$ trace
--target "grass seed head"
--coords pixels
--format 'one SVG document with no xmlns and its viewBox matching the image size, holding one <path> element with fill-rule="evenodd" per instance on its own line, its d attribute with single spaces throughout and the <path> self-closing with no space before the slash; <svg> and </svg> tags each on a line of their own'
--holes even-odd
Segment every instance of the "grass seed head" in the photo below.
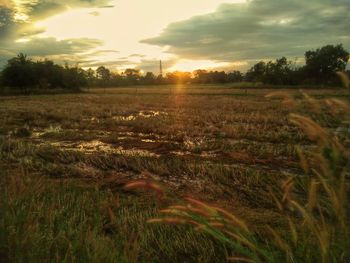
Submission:
<svg viewBox="0 0 350 263">
<path fill-rule="evenodd" d="M 346 88 L 349 88 L 350 86 L 350 81 L 349 77 L 345 72 L 339 71 L 335 73 L 340 77 L 340 78 L 343 84 Z"/>
<path fill-rule="evenodd" d="M 160 223 L 176 225 L 184 224 L 188 224 L 189 222 L 188 220 L 177 218 L 154 218 L 156 219 L 151 219 L 147 220 L 147 223 L 152 223 L 150 224 L 156 223 Z"/>
<path fill-rule="evenodd" d="M 201 208 L 205 210 L 202 212 L 206 211 L 212 216 L 213 216 L 217 215 L 217 211 L 214 208 L 207 204 L 198 200 L 194 199 L 190 197 L 185 198 L 185 200 L 189 202 L 191 204 L 199 208 Z"/>
<path fill-rule="evenodd" d="M 270 93 L 264 97 L 269 98 L 282 98 L 282 104 L 290 108 L 291 108 L 295 107 L 296 103 L 295 99 L 292 96 L 292 95 L 286 92 L 280 91 L 276 92 L 274 92 Z"/>
<path fill-rule="evenodd" d="M 158 195 L 156 196 L 160 197 L 160 198 L 164 196 L 164 190 L 160 185 L 156 183 L 151 180 L 140 180 L 132 182 L 131 182 L 125 185 L 124 188 L 126 190 L 134 190 L 141 189 L 147 191 L 154 192 Z"/>
</svg>

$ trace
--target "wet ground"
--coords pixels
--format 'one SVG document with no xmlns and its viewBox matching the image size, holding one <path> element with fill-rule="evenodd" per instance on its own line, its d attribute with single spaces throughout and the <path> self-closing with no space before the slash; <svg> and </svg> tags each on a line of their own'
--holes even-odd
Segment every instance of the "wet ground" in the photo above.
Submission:
<svg viewBox="0 0 350 263">
<path fill-rule="evenodd" d="M 54 100 L 49 96 L 17 97 L 2 99 L 0 108 L 1 124 L 0 136 L 9 140 L 25 142 L 41 152 L 40 158 L 46 159 L 45 155 L 53 152 L 64 153 L 69 160 L 69 169 L 76 169 L 79 176 L 96 178 L 109 177 L 114 173 L 129 180 L 143 177 L 143 171 L 151 172 L 152 177 L 171 185 L 183 186 L 201 189 L 200 185 L 208 182 L 204 176 L 208 175 L 214 186 L 217 176 L 226 181 L 225 176 L 234 176 L 234 172 L 244 174 L 247 169 L 253 174 L 269 176 L 303 175 L 296 150 L 296 145 L 308 153 L 314 147 L 299 130 L 288 121 L 289 113 L 294 110 L 284 107 L 279 100 L 270 100 L 264 97 L 269 91 L 253 91 L 245 92 L 234 89 L 226 89 L 220 90 L 199 88 L 190 90 L 176 90 L 169 95 L 163 90 L 150 89 L 140 90 L 136 96 L 131 89 L 112 90 L 110 94 L 57 95 Z M 332 120 L 331 116 L 322 116 L 324 123 L 340 133 L 349 131 Z M 108 158 L 108 164 L 90 163 L 90 159 L 102 157 Z M 68 160 L 58 161 L 51 157 L 50 161 L 55 167 L 60 164 L 66 168 Z M 110 165 L 123 158 L 122 164 Z M 62 167 L 54 174 L 66 172 Z M 77 161 L 71 156 L 80 155 Z M 229 188 L 230 182 L 225 182 Z M 182 167 L 185 162 L 187 167 Z"/>
</svg>

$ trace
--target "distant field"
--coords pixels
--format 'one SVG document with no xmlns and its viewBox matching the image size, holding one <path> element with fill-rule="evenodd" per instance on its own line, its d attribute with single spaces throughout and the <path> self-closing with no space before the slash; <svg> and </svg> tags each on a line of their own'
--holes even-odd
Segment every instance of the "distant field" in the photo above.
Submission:
<svg viewBox="0 0 350 263">
<path fill-rule="evenodd" d="M 29 259 L 33 262 L 121 262 L 223 262 L 230 251 L 215 241 L 187 227 L 157 226 L 147 224 L 146 220 L 157 215 L 157 209 L 188 195 L 225 208 L 244 218 L 257 232 L 267 222 L 273 222 L 283 228 L 284 224 L 274 206 L 268 191 L 269 187 L 276 188 L 288 175 L 302 176 L 295 145 L 298 145 L 307 152 L 314 147 L 301 131 L 289 122 L 288 117 L 291 112 L 305 113 L 309 110 L 305 107 L 291 108 L 281 104 L 281 99 L 267 99 L 265 95 L 277 90 L 243 88 L 239 89 L 228 86 L 195 86 L 134 87 L 86 90 L 81 94 L 0 97 L 0 178 L 1 194 L 0 209 L 4 216 L 0 230 L 0 257 L 9 261 Z M 147 177 L 161 182 L 169 196 L 163 201 L 159 201 L 147 193 L 127 192 L 121 188 L 128 181 Z M 349 92 L 342 90 L 305 90 L 308 94 L 317 98 L 338 97 L 349 101 Z M 325 127 L 334 131 L 339 129 L 340 121 L 327 114 L 312 115 Z M 299 90 L 286 90 L 297 97 L 301 97 Z"/>
</svg>

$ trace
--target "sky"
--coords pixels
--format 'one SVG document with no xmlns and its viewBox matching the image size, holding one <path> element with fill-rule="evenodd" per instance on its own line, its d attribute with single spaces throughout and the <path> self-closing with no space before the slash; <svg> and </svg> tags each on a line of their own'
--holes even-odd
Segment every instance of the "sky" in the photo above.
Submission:
<svg viewBox="0 0 350 263">
<path fill-rule="evenodd" d="M 286 56 L 297 63 L 303 63 L 304 52 L 328 44 L 343 44 L 346 49 L 350 50 L 350 0 L 133 0 L 0 0 L 0 67 L 10 58 L 21 52 L 36 59 L 50 58 L 59 63 L 78 64 L 85 68 L 94 68 L 103 65 L 113 70 L 122 70 L 128 68 L 137 68 L 145 71 L 159 72 L 159 60 L 163 61 L 164 71 L 180 70 L 185 72 L 200 69 L 240 70 L 244 71 L 257 62 L 263 60 L 271 60 L 282 56 Z"/>
</svg>

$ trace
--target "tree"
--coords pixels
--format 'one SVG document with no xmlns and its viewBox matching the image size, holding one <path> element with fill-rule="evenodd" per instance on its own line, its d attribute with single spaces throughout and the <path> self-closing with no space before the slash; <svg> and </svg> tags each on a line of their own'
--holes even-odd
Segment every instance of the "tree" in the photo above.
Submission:
<svg viewBox="0 0 350 263">
<path fill-rule="evenodd" d="M 42 61 L 34 62 L 25 55 L 21 53 L 19 55 L 9 60 L 2 73 L 2 84 L 9 87 L 20 89 L 26 93 L 28 93 L 29 89 L 34 88 L 48 89 L 53 88 L 78 89 L 87 84 L 85 71 L 77 66 L 73 67 L 68 66 L 64 67 L 56 64 L 52 61 L 46 59 Z"/>
<path fill-rule="evenodd" d="M 262 61 L 260 61 L 251 68 L 246 74 L 246 80 L 252 82 L 263 82 L 264 80 L 265 75 L 266 71 L 266 63 Z"/>
<path fill-rule="evenodd" d="M 213 71 L 215 72 L 210 72 L 209 75 L 210 79 L 210 83 L 226 83 L 227 81 L 227 76 L 225 72 L 224 71 L 218 72 L 220 71 Z"/>
<path fill-rule="evenodd" d="M 90 68 L 86 71 L 86 73 L 87 81 L 89 86 L 93 86 L 96 80 L 96 75 L 94 70 Z"/>
<path fill-rule="evenodd" d="M 22 89 L 26 94 L 29 88 L 34 86 L 36 84 L 35 73 L 34 63 L 29 59 L 28 59 L 26 55 L 21 53 L 16 57 L 9 60 L 2 73 L 2 80 L 4 85 L 7 86 Z"/>
<path fill-rule="evenodd" d="M 305 78 L 313 80 L 318 84 L 330 84 L 338 81 L 335 73 L 338 71 L 345 71 L 349 58 L 349 52 L 345 50 L 341 44 L 336 46 L 332 45 L 328 45 L 313 51 L 307 51 L 305 54 L 306 65 L 304 69 L 305 71 Z"/>
<path fill-rule="evenodd" d="M 243 74 L 239 71 L 233 71 L 227 74 L 227 81 L 231 83 L 242 82 L 243 80 Z"/>
<path fill-rule="evenodd" d="M 124 72 L 124 74 L 126 78 L 127 84 L 131 85 L 135 85 L 138 84 L 139 81 L 141 76 L 140 70 L 136 69 L 126 69 Z"/>
<path fill-rule="evenodd" d="M 172 84 L 183 84 L 188 83 L 192 80 L 191 79 L 192 74 L 190 72 L 186 72 L 177 71 L 173 72 L 170 72 L 166 74 L 167 83 Z"/>
<path fill-rule="evenodd" d="M 116 72 L 112 72 L 111 74 L 111 78 L 110 83 L 112 86 L 119 86 L 124 85 L 125 81 L 121 75 Z"/>
<path fill-rule="evenodd" d="M 68 89 L 74 89 L 76 90 L 83 86 L 86 86 L 87 84 L 86 72 L 82 69 L 77 66 L 71 67 L 67 65 L 66 65 L 63 72 L 63 83 L 62 87 Z"/>
<path fill-rule="evenodd" d="M 211 71 L 201 70 L 197 70 L 193 72 L 194 78 L 193 82 L 198 83 L 203 83 L 201 84 L 210 83 L 224 83 L 228 82 L 228 76 L 224 71 L 218 72 L 220 71 Z"/>
<path fill-rule="evenodd" d="M 141 82 L 144 84 L 148 85 L 152 85 L 155 84 L 156 79 L 155 75 L 151 72 L 147 72 L 146 75 L 141 78 Z"/>
<path fill-rule="evenodd" d="M 99 66 L 96 71 L 97 77 L 99 81 L 99 85 L 100 83 L 103 87 L 104 86 L 108 85 L 109 82 L 111 77 L 111 74 L 109 69 L 103 66 Z"/>
<path fill-rule="evenodd" d="M 282 58 L 277 59 L 273 62 L 274 61 L 270 61 L 266 64 L 265 75 L 262 82 L 266 83 L 278 85 L 284 85 L 291 84 L 290 76 L 292 71 L 291 66 L 292 62 L 288 61 L 286 57 L 282 57 Z"/>
<path fill-rule="evenodd" d="M 296 80 L 296 76 L 300 77 L 299 70 L 292 67 L 293 64 L 290 60 L 289 62 L 285 56 L 274 61 L 264 62 L 262 61 L 256 64 L 247 72 L 246 77 L 247 81 L 257 82 L 261 82 L 266 84 L 283 85 L 293 85 L 298 84 L 298 80 Z"/>
<path fill-rule="evenodd" d="M 200 69 L 193 71 L 194 78 L 194 82 L 197 83 L 204 84 L 209 82 L 208 73 L 208 71 Z"/>
<path fill-rule="evenodd" d="M 63 73 L 65 69 L 61 66 L 54 64 L 54 62 L 46 59 L 43 61 L 38 61 L 35 63 L 33 65 L 35 69 L 35 74 L 37 81 L 37 86 L 42 89 L 56 88 L 63 87 Z"/>
</svg>

